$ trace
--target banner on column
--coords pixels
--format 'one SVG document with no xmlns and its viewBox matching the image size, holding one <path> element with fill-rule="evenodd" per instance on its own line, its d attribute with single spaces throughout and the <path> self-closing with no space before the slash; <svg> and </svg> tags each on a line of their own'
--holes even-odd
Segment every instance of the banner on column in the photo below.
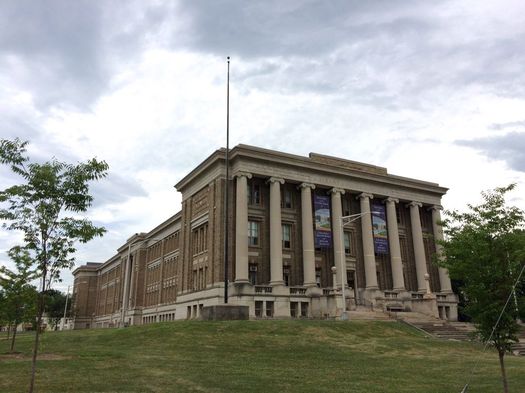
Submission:
<svg viewBox="0 0 525 393">
<path fill-rule="evenodd" d="M 329 197 L 316 195 L 314 193 L 314 204 L 315 226 L 315 241 L 316 247 L 320 247 L 325 248 L 331 247 L 331 231 L 330 214 Z"/>
<path fill-rule="evenodd" d="M 385 206 L 381 204 L 372 204 L 372 222 L 374 243 L 374 247 L 375 253 L 382 254 L 388 254 L 389 250 L 388 245 L 388 235 L 387 230 L 386 217 Z"/>
</svg>

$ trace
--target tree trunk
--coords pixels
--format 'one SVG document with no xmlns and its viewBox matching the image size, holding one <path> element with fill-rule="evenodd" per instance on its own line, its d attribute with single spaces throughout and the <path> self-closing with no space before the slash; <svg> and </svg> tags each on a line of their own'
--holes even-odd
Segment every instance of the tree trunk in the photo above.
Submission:
<svg viewBox="0 0 525 393">
<path fill-rule="evenodd" d="M 502 379 L 504 389 L 504 393 L 508 393 L 509 392 L 508 388 L 508 384 L 507 380 L 505 367 L 504 362 L 504 357 L 505 351 L 499 350 L 498 351 L 499 359 L 500 363 Z"/>
<path fill-rule="evenodd" d="M 11 325 L 12 324 L 8 323 L 7 334 L 7 340 L 9 340 L 10 339 Z"/>
<path fill-rule="evenodd" d="M 14 329 L 11 342 L 10 351 L 12 354 L 14 351 L 15 346 L 16 332 L 16 326 L 15 324 L 15 329 Z"/>
<path fill-rule="evenodd" d="M 29 389 L 29 393 L 33 393 L 36 371 L 36 363 L 39 343 L 40 335 L 42 320 L 42 316 L 44 309 L 45 281 L 46 283 L 46 270 L 43 271 L 42 280 L 41 291 L 38 297 L 37 316 L 35 340 L 33 349 L 31 371 L 31 377 Z"/>
</svg>

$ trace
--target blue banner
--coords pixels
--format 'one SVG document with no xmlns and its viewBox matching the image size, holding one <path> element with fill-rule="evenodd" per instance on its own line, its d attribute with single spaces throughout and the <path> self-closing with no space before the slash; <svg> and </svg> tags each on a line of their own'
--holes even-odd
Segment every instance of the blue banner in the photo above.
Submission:
<svg viewBox="0 0 525 393">
<path fill-rule="evenodd" d="M 374 243 L 374 247 L 375 253 L 382 254 L 389 254 L 388 239 L 387 226 L 386 219 L 385 206 L 381 204 L 372 204 L 372 222 Z"/>
<path fill-rule="evenodd" d="M 329 202 L 329 197 L 325 196 L 321 196 L 314 194 L 314 204 L 315 226 L 315 243 L 316 247 L 326 248 L 330 248 L 332 244 L 331 239 L 330 207 Z"/>
</svg>

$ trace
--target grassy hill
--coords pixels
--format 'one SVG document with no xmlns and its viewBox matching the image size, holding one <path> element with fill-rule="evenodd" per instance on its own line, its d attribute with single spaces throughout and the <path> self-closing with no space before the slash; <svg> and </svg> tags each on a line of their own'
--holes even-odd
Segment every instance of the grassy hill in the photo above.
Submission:
<svg viewBox="0 0 525 393">
<path fill-rule="evenodd" d="M 475 362 L 479 359 L 478 369 L 473 377 L 469 392 L 501 392 L 497 354 L 491 351 L 482 354 L 479 344 L 443 341 L 428 338 L 407 326 L 394 322 L 272 321 L 248 321 L 212 322 L 187 321 L 117 329 L 73 331 L 44 333 L 36 383 L 38 392 L 338 392 L 386 392 L 442 393 L 460 392 Z M 16 348 L 23 353 L 17 356 L 3 355 L 9 346 L 3 335 L 0 341 L 0 392 L 21 392 L 27 390 L 30 367 L 30 348 L 33 338 L 31 334 L 20 334 Z M 507 361 L 511 392 L 523 392 L 525 384 L 525 358 L 509 357 Z"/>
</svg>

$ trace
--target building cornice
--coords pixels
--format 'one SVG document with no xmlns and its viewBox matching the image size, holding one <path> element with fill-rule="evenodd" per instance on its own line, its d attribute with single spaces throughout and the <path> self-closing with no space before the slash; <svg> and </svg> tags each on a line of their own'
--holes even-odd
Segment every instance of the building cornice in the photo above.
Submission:
<svg viewBox="0 0 525 393">
<path fill-rule="evenodd" d="M 285 153 L 248 145 L 240 144 L 230 150 L 230 162 L 232 173 L 243 171 L 251 173 L 255 176 L 266 177 L 277 176 L 299 184 L 302 182 L 313 183 L 321 187 L 332 188 L 344 188 L 358 192 L 368 192 L 385 197 L 394 197 L 406 201 L 411 191 L 416 191 L 423 196 L 425 203 L 436 204 L 449 189 L 440 186 L 436 183 L 389 174 L 385 168 L 377 166 L 315 153 L 310 153 L 308 157 Z M 196 168 L 175 185 L 177 190 L 183 193 L 183 200 L 190 196 L 207 185 L 212 178 L 225 177 L 225 149 L 219 149 L 207 158 Z"/>
</svg>

